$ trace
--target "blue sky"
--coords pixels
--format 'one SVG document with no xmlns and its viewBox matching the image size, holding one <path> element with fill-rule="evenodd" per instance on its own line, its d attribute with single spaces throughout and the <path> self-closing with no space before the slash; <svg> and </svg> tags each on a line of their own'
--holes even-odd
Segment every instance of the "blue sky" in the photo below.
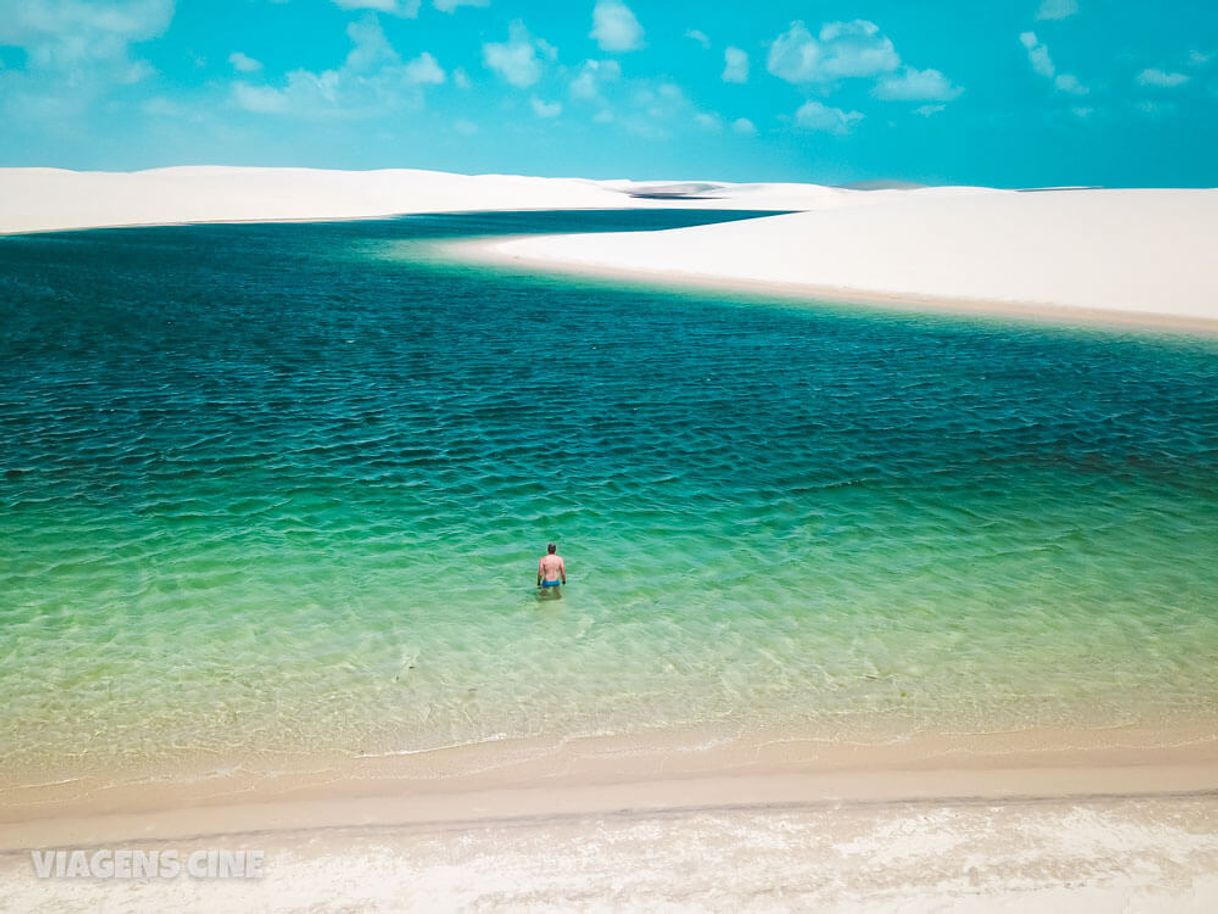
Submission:
<svg viewBox="0 0 1218 914">
<path fill-rule="evenodd" d="M 882 180 L 998 185 L 1218 186 L 1218 4 L 1211 0 L 761 0 L 752 3 L 658 0 L 0 0 L 0 164 L 119 169 L 206 163 L 366 168 L 415 167 L 461 171 L 616 177 L 843 182 Z"/>
</svg>

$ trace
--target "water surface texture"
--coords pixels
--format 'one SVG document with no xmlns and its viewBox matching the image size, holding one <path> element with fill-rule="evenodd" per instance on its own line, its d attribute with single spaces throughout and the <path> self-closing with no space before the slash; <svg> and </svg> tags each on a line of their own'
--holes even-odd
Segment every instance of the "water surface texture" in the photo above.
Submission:
<svg viewBox="0 0 1218 914">
<path fill-rule="evenodd" d="M 1218 667 L 1218 346 L 1208 341 L 891 314 L 527 275 L 443 263 L 431 249 L 438 238 L 538 231 L 661 228 L 725 215 L 630 212 L 426 217 L 358 223 L 134 229 L 0 239 L 0 765 L 11 779 L 285 753 L 393 753 L 507 737 L 641 732 L 675 727 L 772 728 L 833 737 L 866 731 L 975 733 L 1043 726 L 1102 727 L 1215 718 Z M 558 541 L 572 581 L 560 600 L 540 600 L 531 585 L 546 541 Z"/>
</svg>

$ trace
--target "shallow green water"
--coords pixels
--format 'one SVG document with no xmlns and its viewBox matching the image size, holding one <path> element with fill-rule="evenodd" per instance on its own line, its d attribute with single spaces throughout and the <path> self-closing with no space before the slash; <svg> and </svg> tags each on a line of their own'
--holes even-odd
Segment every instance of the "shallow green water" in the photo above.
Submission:
<svg viewBox="0 0 1218 914">
<path fill-rule="evenodd" d="M 669 726 L 784 727 L 827 736 L 868 730 L 977 732 L 1044 725 L 1102 726 L 1215 716 L 1218 676 L 1218 346 L 1211 342 L 930 318 L 626 288 L 442 264 L 428 247 L 438 238 L 504 232 L 652 228 L 708 217 L 650 212 L 428 217 L 364 223 L 143 229 L 0 240 L 0 762 L 12 778 L 285 752 L 393 753 L 516 735 L 623 733 Z M 536 558 L 550 539 L 558 540 L 572 580 L 560 601 L 539 601 L 532 587 Z"/>
</svg>

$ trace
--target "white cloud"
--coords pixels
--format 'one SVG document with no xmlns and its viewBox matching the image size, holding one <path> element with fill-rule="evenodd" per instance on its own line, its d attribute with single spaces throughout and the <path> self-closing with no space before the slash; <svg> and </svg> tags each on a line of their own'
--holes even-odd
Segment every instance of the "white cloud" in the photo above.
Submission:
<svg viewBox="0 0 1218 914">
<path fill-rule="evenodd" d="M 304 117 L 330 117 L 363 118 L 378 115 L 403 106 L 416 107 L 422 103 L 422 87 L 445 82 L 445 73 L 430 53 L 425 53 L 404 64 L 388 41 L 376 17 L 369 13 L 365 18 L 348 25 L 347 33 L 353 45 L 342 67 L 316 72 L 300 69 L 289 72 L 282 87 L 237 82 L 232 87 L 233 100 L 240 107 L 255 113 L 276 113 Z"/>
<path fill-rule="evenodd" d="M 592 121 L 599 124 L 613 123 L 628 133 L 649 139 L 661 139 L 692 129 L 721 132 L 726 128 L 723 119 L 719 114 L 700 110 L 693 104 L 680 85 L 668 79 L 624 78 L 621 66 L 614 58 L 586 60 L 574 73 L 568 86 L 570 98 L 585 112 L 592 111 Z"/>
<path fill-rule="evenodd" d="M 757 133 L 757 129 L 753 122 L 747 118 L 742 117 L 735 120 L 732 124 L 732 131 L 738 135 L 747 136 L 755 136 Z"/>
<path fill-rule="evenodd" d="M 237 72 L 248 73 L 256 72 L 262 69 L 262 64 L 257 60 L 239 51 L 230 54 L 227 59 L 230 64 Z"/>
<path fill-rule="evenodd" d="M 628 6 L 620 0 L 597 0 L 593 13 L 594 28 L 590 34 L 602 50 L 613 52 L 623 52 L 635 50 L 642 46 L 643 30 L 638 20 Z"/>
<path fill-rule="evenodd" d="M 466 119 L 458 119 L 453 124 L 454 131 L 463 136 L 473 136 L 479 132 L 478 125 L 471 121 Z"/>
<path fill-rule="evenodd" d="M 623 86 L 630 91 L 616 100 L 615 113 L 603 108 L 597 120 L 614 120 L 627 132 L 649 139 L 662 139 L 692 126 L 702 129 L 721 129 L 722 124 L 717 115 L 698 111 L 680 86 L 668 80 L 655 81 L 645 80 Z"/>
<path fill-rule="evenodd" d="M 1029 31 L 1020 34 L 1020 41 L 1027 51 L 1029 61 L 1035 73 L 1047 78 L 1051 78 L 1055 75 L 1056 69 L 1049 54 L 1047 47 L 1039 41 L 1035 33 Z"/>
<path fill-rule="evenodd" d="M 946 109 L 946 104 L 926 104 L 914 109 L 915 113 L 923 117 L 930 117 L 941 112 Z"/>
<path fill-rule="evenodd" d="M 792 83 L 830 82 L 840 78 L 867 77 L 896 70 L 901 61 L 890 39 L 880 33 L 878 26 L 866 20 L 855 20 L 848 22 L 831 22 L 824 25 L 814 38 L 803 21 L 796 21 L 772 43 L 768 58 L 768 69 L 773 75 Z"/>
<path fill-rule="evenodd" d="M 900 74 L 893 74 L 882 77 L 873 90 L 873 96 L 884 100 L 899 101 L 932 101 L 941 102 L 953 100 L 963 93 L 963 88 L 952 85 L 951 81 L 939 71 L 934 69 L 921 70 L 906 66 Z"/>
<path fill-rule="evenodd" d="M 617 81 L 621 75 L 621 68 L 617 61 L 609 59 L 607 60 L 586 60 L 581 66 L 570 86 L 570 92 L 573 98 L 584 100 L 596 100 L 602 98 L 602 90 L 605 84 Z"/>
<path fill-rule="evenodd" d="M 520 88 L 530 87 L 540 80 L 544 67 L 544 59 L 553 59 L 556 55 L 554 48 L 543 40 L 534 38 L 521 21 L 513 21 L 509 28 L 509 40 L 505 43 L 487 43 L 483 45 L 483 56 L 484 64 L 511 85 Z"/>
<path fill-rule="evenodd" d="M 421 0 L 332 0 L 336 5 L 343 9 L 350 10 L 369 10 L 396 15 L 405 18 L 415 18 L 418 14 Z"/>
<path fill-rule="evenodd" d="M 1176 72 L 1167 72 L 1158 68 L 1146 68 L 1137 75 L 1137 83 L 1142 86 L 1158 88 L 1174 88 L 1185 84 L 1191 79 L 1188 75 Z"/>
<path fill-rule="evenodd" d="M 1202 67 L 1208 64 L 1214 57 L 1214 53 L 1204 53 L 1194 49 L 1189 52 L 1188 58 L 1189 66 L 1196 67 Z"/>
<path fill-rule="evenodd" d="M 173 18 L 174 0 L 0 0 L 0 46 L 17 46 L 25 51 L 24 67 L 5 71 L 0 89 L 0 112 L 12 119 L 62 122 L 78 115 L 115 87 L 137 83 L 155 72 L 150 64 L 129 54 L 132 45 L 160 36 Z"/>
<path fill-rule="evenodd" d="M 233 96 L 238 106 L 248 111 L 256 113 L 283 113 L 288 111 L 290 103 L 288 93 L 268 86 L 255 86 L 244 83 L 236 83 L 233 87 Z"/>
<path fill-rule="evenodd" d="M 459 89 L 465 90 L 471 88 L 472 83 L 466 71 L 459 67 L 454 70 L 452 74 L 454 85 Z"/>
<path fill-rule="evenodd" d="M 1029 62 L 1034 72 L 1040 76 L 1052 80 L 1058 91 L 1078 96 L 1087 95 L 1091 91 L 1073 74 L 1059 74 L 1046 45 L 1039 41 L 1035 32 L 1023 32 L 1019 37 L 1021 43 L 1027 51 Z"/>
<path fill-rule="evenodd" d="M 678 108 L 684 108 L 689 104 L 682 88 L 673 82 L 661 82 L 653 86 L 644 84 L 640 86 L 634 93 L 633 101 L 641 109 L 651 116 L 660 119 L 668 117 Z"/>
<path fill-rule="evenodd" d="M 562 105 L 558 102 L 547 102 L 534 95 L 530 100 L 532 109 L 537 116 L 541 118 L 553 118 L 559 116 L 562 111 Z"/>
<path fill-rule="evenodd" d="M 828 106 L 818 101 L 812 100 L 805 102 L 795 113 L 795 124 L 805 130 L 825 132 L 839 136 L 845 136 L 852 130 L 854 125 L 864 118 L 864 114 L 854 111 L 848 112 L 838 108 Z"/>
<path fill-rule="evenodd" d="M 725 66 L 721 77 L 724 82 L 741 84 L 747 83 L 749 75 L 749 55 L 744 51 L 735 47 L 727 47 L 724 52 Z"/>
<path fill-rule="evenodd" d="M 1079 9 L 1077 0 L 1042 0 L 1036 16 L 1037 20 L 1060 20 L 1075 15 Z"/>
<path fill-rule="evenodd" d="M 892 42 L 875 23 L 865 20 L 826 22 L 814 36 L 803 21 L 796 21 L 771 44 L 767 62 L 769 72 L 791 83 L 826 85 L 845 78 L 877 78 L 871 94 L 883 100 L 945 102 L 956 98 L 965 90 L 955 85 L 939 70 L 901 66 L 901 59 Z M 806 110 L 804 118 L 810 122 L 822 119 L 833 128 L 842 127 L 840 122 L 826 120 L 826 113 L 840 110 L 814 106 Z M 846 121 L 843 130 L 848 130 L 858 117 Z"/>
<path fill-rule="evenodd" d="M 77 86 L 86 79 L 123 83 L 133 82 L 150 72 L 143 64 L 128 58 L 129 45 L 156 37 L 163 33 L 173 17 L 174 0 L 7 0 L 0 4 L 0 45 L 22 46 L 27 54 L 27 69 L 35 71 L 61 72 L 70 75 Z"/>
<path fill-rule="evenodd" d="M 1147 116 L 1152 117 L 1168 116 L 1176 113 L 1176 107 L 1174 103 L 1170 102 L 1158 102 L 1147 100 L 1141 100 L 1135 106 L 1136 110 Z"/>
<path fill-rule="evenodd" d="M 690 29 L 685 32 L 685 37 L 690 39 L 701 45 L 703 49 L 708 50 L 711 46 L 711 41 L 709 37 L 706 33 L 698 29 Z"/>
<path fill-rule="evenodd" d="M 451 13 L 463 6 L 474 7 L 485 7 L 489 5 L 490 0 L 433 0 L 433 5 L 437 10 L 447 13 Z"/>
<path fill-rule="evenodd" d="M 1077 77 L 1071 74 L 1059 74 L 1054 81 L 1055 86 L 1058 90 L 1069 94 L 1081 96 L 1089 94 L 1090 90 L 1079 81 Z"/>
<path fill-rule="evenodd" d="M 423 52 L 419 57 L 405 64 L 402 70 L 405 80 L 412 85 L 436 85 L 444 83 L 446 79 L 446 75 L 433 56 L 427 52 Z"/>
</svg>

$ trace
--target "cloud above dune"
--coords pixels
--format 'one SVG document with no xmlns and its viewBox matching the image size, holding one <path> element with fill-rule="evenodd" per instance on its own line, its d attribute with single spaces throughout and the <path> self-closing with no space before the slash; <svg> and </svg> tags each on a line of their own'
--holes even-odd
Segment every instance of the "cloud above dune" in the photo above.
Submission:
<svg viewBox="0 0 1218 914">
<path fill-rule="evenodd" d="M 724 82 L 740 84 L 747 83 L 749 76 L 749 55 L 744 51 L 735 47 L 727 47 L 724 52 L 725 66 L 721 77 Z"/>
<path fill-rule="evenodd" d="M 416 58 L 404 64 L 401 70 L 405 82 L 411 86 L 434 85 L 443 84 L 446 80 L 446 74 L 432 55 L 428 52 L 424 52 Z"/>
<path fill-rule="evenodd" d="M 369 14 L 364 18 L 349 24 L 346 30 L 352 46 L 342 66 L 320 71 L 298 69 L 288 72 L 282 85 L 235 83 L 232 88 L 232 98 L 238 107 L 253 113 L 293 115 L 299 117 L 335 117 L 356 119 L 370 117 L 403 107 L 418 107 L 422 102 L 422 89 L 446 82 L 446 74 L 432 54 L 425 52 L 408 61 L 403 61 L 389 42 L 376 16 Z"/>
<path fill-rule="evenodd" d="M 174 0 L 99 0 L 87 3 L 58 0 L 23 0 L 0 5 L 0 45 L 18 46 L 26 51 L 29 70 L 70 73 L 77 77 L 87 75 L 127 83 L 136 81 L 152 72 L 148 65 L 129 56 L 130 45 L 157 37 L 167 29 L 174 13 Z"/>
<path fill-rule="evenodd" d="M 1078 0 L 1042 0 L 1036 15 L 1037 20 L 1061 20 L 1077 14 L 1079 10 Z"/>
<path fill-rule="evenodd" d="M 405 18 L 417 18 L 420 6 L 420 0 L 332 0 L 336 5 L 345 10 L 367 10 L 394 15 Z"/>
<path fill-rule="evenodd" d="M 952 84 L 950 80 L 939 71 L 934 69 L 919 70 L 912 67 L 906 67 L 898 74 L 893 74 L 882 77 L 873 90 L 873 95 L 881 100 L 900 101 L 950 101 L 962 94 L 963 89 Z"/>
<path fill-rule="evenodd" d="M 433 0 L 433 6 L 438 10 L 445 13 L 452 13 L 461 7 L 486 7 L 490 5 L 490 0 Z"/>
<path fill-rule="evenodd" d="M 620 63 L 612 59 L 599 60 L 589 59 L 581 65 L 571 83 L 569 89 L 571 96 L 576 99 L 587 101 L 602 100 L 605 86 L 620 79 L 621 75 Z"/>
<path fill-rule="evenodd" d="M 1019 39 L 1026 51 L 1029 63 L 1034 73 L 1052 81 L 1057 90 L 1067 94 L 1080 96 L 1089 94 L 1090 90 L 1073 74 L 1059 73 L 1046 45 L 1040 41 L 1034 32 L 1028 31 L 1020 34 Z"/>
<path fill-rule="evenodd" d="M 562 111 L 562 104 L 558 102 L 547 102 L 537 96 L 533 96 L 530 100 L 531 108 L 537 116 L 544 119 L 554 118 L 560 115 Z"/>
<path fill-rule="evenodd" d="M 540 80 L 547 60 L 553 60 L 556 56 L 556 49 L 543 40 L 533 37 L 523 22 L 516 20 L 509 27 L 509 36 L 506 42 L 483 44 L 483 60 L 486 67 L 494 72 L 507 83 L 518 88 L 528 88 Z"/>
<path fill-rule="evenodd" d="M 836 136 L 844 136 L 850 133 L 855 125 L 864 119 L 864 115 L 856 111 L 846 111 L 839 108 L 828 106 L 816 100 L 806 101 L 796 112 L 794 119 L 796 126 L 804 130 L 829 133 Z"/>
<path fill-rule="evenodd" d="M 262 69 L 262 64 L 257 60 L 241 52 L 237 51 L 230 54 L 227 59 L 230 64 L 237 72 L 248 73 L 256 72 Z"/>
<path fill-rule="evenodd" d="M 870 77 L 898 69 L 900 59 L 890 39 L 883 35 L 874 23 L 864 20 L 855 20 L 848 22 L 831 22 L 824 25 L 814 37 L 803 21 L 796 21 L 771 44 L 767 63 L 769 72 L 783 80 L 796 84 L 827 83 L 844 78 Z"/>
<path fill-rule="evenodd" d="M 1148 68 L 1141 71 L 1136 78 L 1137 83 L 1142 86 L 1160 88 L 1173 88 L 1181 86 L 1189 82 L 1191 77 L 1182 73 L 1165 71 L 1158 68 Z"/>
<path fill-rule="evenodd" d="M 140 83 L 156 73 L 150 62 L 132 54 L 132 46 L 159 37 L 167 30 L 174 14 L 174 0 L 97 0 L 87 3 L 76 0 L 24 0 L 0 3 L 0 46 L 20 47 L 26 53 L 21 69 L 0 69 L 0 112 L 25 121 L 51 123 L 80 114 L 97 100 L 120 87 Z"/>
<path fill-rule="evenodd" d="M 711 41 L 708 35 L 699 29 L 688 29 L 685 33 L 685 37 L 696 42 L 705 50 L 709 50 L 711 46 Z"/>
<path fill-rule="evenodd" d="M 1090 93 L 1090 89 L 1081 83 L 1077 77 L 1071 74 L 1059 74 L 1054 81 L 1055 87 L 1060 91 L 1068 94 L 1082 96 Z"/>
<path fill-rule="evenodd" d="M 1020 34 L 1020 41 L 1026 50 L 1029 62 L 1034 72 L 1047 78 L 1051 78 L 1055 75 L 1056 69 L 1048 50 L 1047 46 L 1041 43 L 1034 32 L 1029 31 Z"/>
<path fill-rule="evenodd" d="M 612 52 L 627 52 L 642 48 L 644 31 L 633 11 L 622 0 L 598 0 L 593 11 L 593 28 L 590 35 L 602 50 Z"/>
<path fill-rule="evenodd" d="M 827 22 L 814 34 L 803 21 L 795 21 L 770 44 L 766 68 L 774 76 L 824 97 L 834 93 L 843 80 L 873 79 L 872 97 L 886 101 L 936 102 L 941 105 L 959 97 L 964 90 L 955 84 L 940 70 L 932 68 L 920 69 L 903 63 L 893 43 L 876 24 L 867 20 Z M 795 123 L 803 128 L 844 135 L 863 117 L 862 113 L 836 108 L 813 99 L 797 111 Z"/>
<path fill-rule="evenodd" d="M 595 123 L 615 125 L 631 135 L 654 140 L 665 139 L 689 130 L 720 132 L 724 130 L 724 119 L 717 113 L 700 109 L 681 85 L 669 79 L 621 79 L 619 70 L 611 67 L 608 79 L 597 83 L 597 95 L 590 99 L 597 109 L 592 119 Z"/>
</svg>

